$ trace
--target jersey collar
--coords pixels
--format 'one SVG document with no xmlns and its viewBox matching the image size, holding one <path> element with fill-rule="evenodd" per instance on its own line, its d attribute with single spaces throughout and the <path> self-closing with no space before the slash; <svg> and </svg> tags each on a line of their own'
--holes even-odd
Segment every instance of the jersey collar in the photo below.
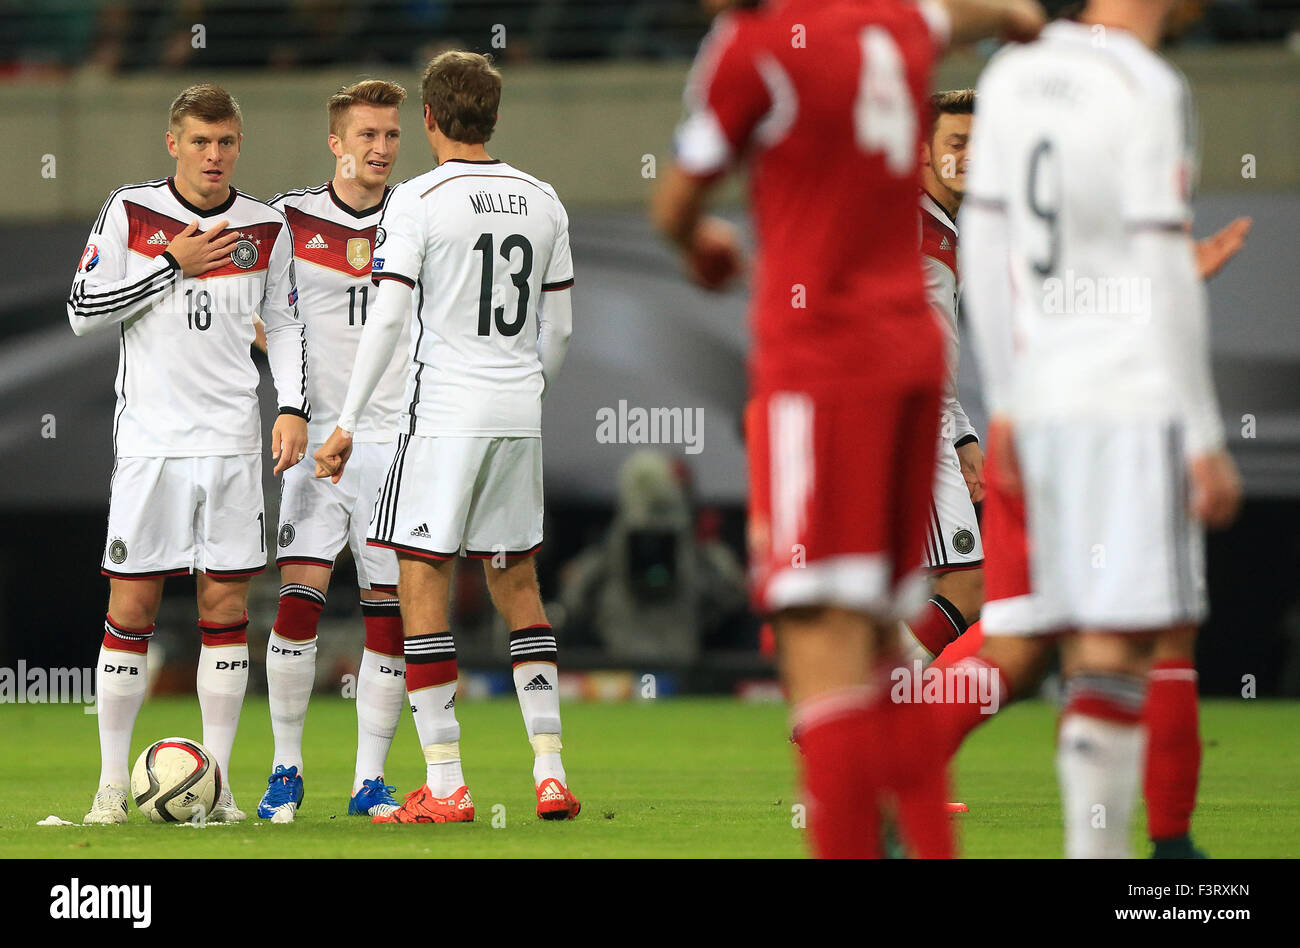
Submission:
<svg viewBox="0 0 1300 948">
<path fill-rule="evenodd" d="M 190 212 L 200 217 L 210 217 L 221 214 L 230 209 L 238 196 L 238 192 L 233 186 L 229 187 L 230 192 L 227 199 L 220 204 L 210 209 L 202 209 L 192 204 L 183 197 L 175 186 L 173 175 L 166 178 L 167 185 L 174 199 Z"/>
<path fill-rule="evenodd" d="M 923 189 L 919 189 L 921 207 L 928 212 L 951 230 L 955 235 L 957 231 L 956 219 L 940 204 Z"/>
<path fill-rule="evenodd" d="M 390 190 L 390 186 L 385 186 L 383 196 L 378 204 L 362 210 L 354 209 L 340 198 L 333 187 L 332 180 L 326 184 L 330 198 L 336 207 L 351 216 L 358 219 L 371 216 L 382 206 Z"/>
<path fill-rule="evenodd" d="M 476 160 L 457 158 L 447 159 L 439 164 L 454 163 L 463 163 L 475 165 L 486 165 L 499 164 L 503 163 L 501 159 L 490 159 Z"/>
</svg>

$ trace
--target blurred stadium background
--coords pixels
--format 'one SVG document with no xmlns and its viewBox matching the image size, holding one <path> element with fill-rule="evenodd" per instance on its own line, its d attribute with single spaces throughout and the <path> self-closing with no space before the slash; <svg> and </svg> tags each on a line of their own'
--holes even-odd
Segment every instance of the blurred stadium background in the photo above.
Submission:
<svg viewBox="0 0 1300 948">
<path fill-rule="evenodd" d="M 455 46 L 492 53 L 502 66 L 506 90 L 492 152 L 552 182 L 570 209 L 576 274 L 576 332 L 562 379 L 545 407 L 548 538 L 539 559 L 544 595 L 561 638 L 570 695 L 631 697 L 645 672 L 655 672 L 659 689 L 773 696 L 771 665 L 756 653 L 758 622 L 746 611 L 743 587 L 745 471 L 739 419 L 744 396 L 744 296 L 707 297 L 689 288 L 645 221 L 644 206 L 657 170 L 666 168 L 686 69 L 708 21 L 695 0 L 40 0 L 0 0 L 0 168 L 0 273 L 0 665 L 89 666 L 98 644 L 107 586 L 98 572 L 107 510 L 116 336 L 73 337 L 62 304 L 91 221 L 112 187 L 172 172 L 162 141 L 168 103 L 184 85 L 211 78 L 232 91 L 245 111 L 245 142 L 234 185 L 261 198 L 328 178 L 324 100 L 340 85 L 370 74 L 399 81 L 414 93 L 403 111 L 407 134 L 393 181 L 424 171 L 430 160 L 420 130 L 419 71 L 432 53 Z M 1296 260 L 1300 189 L 1300 1 L 1214 0 L 1170 52 L 1191 81 L 1200 114 L 1203 160 L 1196 205 L 1200 237 L 1244 213 L 1256 221 L 1245 251 L 1210 286 L 1216 376 L 1234 451 L 1246 480 L 1247 502 L 1238 524 L 1210 541 L 1211 618 L 1201 644 L 1202 689 L 1207 694 L 1236 694 L 1251 674 L 1261 695 L 1300 695 L 1300 314 Z M 454 630 L 471 693 L 509 688 L 506 631 L 494 618 L 477 569 L 462 569 L 454 594 Z M 621 404 L 703 413 L 700 448 L 601 443 L 597 413 Z M 333 688 L 360 656 L 361 627 L 347 554 L 342 556 L 322 626 L 321 687 Z M 170 580 L 154 646 L 168 656 L 158 689 L 190 690 L 197 644 L 191 581 Z M 252 655 L 257 659 L 275 609 L 278 577 L 273 567 L 256 581 L 250 605 Z M 991 48 L 959 51 L 940 69 L 935 88 L 972 86 Z M 962 400 L 982 430 L 983 414 L 970 358 L 962 371 Z M 267 464 L 267 501 L 273 526 L 278 494 Z M 744 197 L 734 185 L 727 199 L 740 219 Z"/>
</svg>

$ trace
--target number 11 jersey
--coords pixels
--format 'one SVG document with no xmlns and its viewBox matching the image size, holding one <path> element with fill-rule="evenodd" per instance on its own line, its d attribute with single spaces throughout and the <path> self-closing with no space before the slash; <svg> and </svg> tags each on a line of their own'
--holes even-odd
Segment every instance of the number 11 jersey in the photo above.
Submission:
<svg viewBox="0 0 1300 948">
<path fill-rule="evenodd" d="M 383 203 L 359 211 L 342 202 L 329 182 L 318 187 L 284 192 L 269 203 L 285 214 L 292 232 L 298 282 L 300 312 L 306 325 L 309 390 L 313 412 L 308 434 L 312 444 L 322 443 L 333 433 L 347 390 L 351 371 L 374 288 L 371 284 L 371 265 Z M 403 395 L 408 361 L 404 350 L 394 355 L 372 398 L 360 416 L 354 438 L 358 442 L 388 442 L 396 435 L 403 406 Z"/>
<path fill-rule="evenodd" d="M 413 436 L 539 437 L 543 372 L 538 352 L 538 313 L 547 292 L 567 289 L 574 284 L 566 213 L 552 186 L 501 161 L 451 160 L 396 187 L 386 203 L 373 268 L 373 281 L 396 280 L 413 289 L 410 364 L 402 429 Z"/>
</svg>

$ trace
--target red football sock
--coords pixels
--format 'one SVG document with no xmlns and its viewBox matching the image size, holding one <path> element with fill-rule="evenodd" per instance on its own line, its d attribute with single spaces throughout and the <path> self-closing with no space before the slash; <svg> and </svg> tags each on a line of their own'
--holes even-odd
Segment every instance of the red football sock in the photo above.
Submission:
<svg viewBox="0 0 1300 948">
<path fill-rule="evenodd" d="M 318 624 L 326 599 L 325 594 L 316 588 L 299 583 L 281 585 L 277 613 L 272 626 L 274 633 L 284 639 L 299 642 L 309 642 L 316 637 Z"/>
<path fill-rule="evenodd" d="M 947 757 L 936 744 L 937 706 L 930 704 L 895 704 L 888 701 L 881 712 L 888 739 L 877 746 L 891 759 L 873 761 L 878 766 L 891 768 L 887 785 L 896 800 L 898 825 L 908 855 L 913 858 L 952 858 L 954 854 L 952 827 L 945 809 L 948 791 L 945 766 Z"/>
<path fill-rule="evenodd" d="M 400 657 L 404 655 L 404 634 L 399 601 L 395 599 L 381 600 L 363 600 L 361 602 L 365 632 L 364 647 L 369 651 L 393 657 Z"/>
<path fill-rule="evenodd" d="M 1189 834 L 1191 817 L 1195 805 L 1202 751 L 1198 728 L 1197 674 L 1193 662 L 1179 659 L 1156 662 L 1151 671 L 1144 715 L 1148 741 L 1144 783 L 1149 835 L 1153 841 L 1178 838 Z"/>
<path fill-rule="evenodd" d="M 912 634 L 931 655 L 938 656 L 948 644 L 958 639 L 966 628 L 965 622 L 959 610 L 943 596 L 935 595 L 926 602 L 920 615 L 907 624 Z"/>
<path fill-rule="evenodd" d="M 803 782 L 813 854 L 820 858 L 879 858 L 882 854 L 875 770 L 868 764 L 873 749 L 879 747 L 881 737 L 877 724 L 879 700 L 864 689 L 845 693 L 821 696 L 802 703 L 797 710 L 795 727 L 801 756 Z"/>
<path fill-rule="evenodd" d="M 934 710 L 934 741 L 944 760 L 948 760 L 957 752 L 965 738 L 970 732 L 993 716 L 986 706 L 975 700 L 961 702 L 950 701 L 932 706 Z M 1012 692 L 1006 676 L 998 665 L 985 657 L 976 655 L 962 658 L 950 665 L 972 675 L 995 673 L 998 683 L 998 708 L 1012 702 Z M 967 687 L 967 695 L 979 694 L 978 689 Z M 937 661 L 929 667 L 947 668 Z"/>
<path fill-rule="evenodd" d="M 932 663 L 930 667 L 945 668 L 954 665 L 962 659 L 977 654 L 982 646 L 984 639 L 981 621 L 977 620 L 959 637 L 947 645 Z"/>
</svg>

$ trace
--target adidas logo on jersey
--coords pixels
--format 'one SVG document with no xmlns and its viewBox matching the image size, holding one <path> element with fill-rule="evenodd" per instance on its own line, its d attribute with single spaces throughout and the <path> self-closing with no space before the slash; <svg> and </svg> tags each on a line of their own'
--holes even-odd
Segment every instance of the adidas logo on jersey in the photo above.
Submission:
<svg viewBox="0 0 1300 948">
<path fill-rule="evenodd" d="M 410 536 L 423 538 L 427 539 L 431 538 L 426 522 L 410 531 Z"/>
<path fill-rule="evenodd" d="M 942 239 L 939 250 L 947 250 L 951 249 L 951 245 L 948 237 L 944 236 Z"/>
<path fill-rule="evenodd" d="M 160 229 L 147 239 L 147 244 L 152 245 L 169 245 L 170 242 L 162 230 Z"/>
<path fill-rule="evenodd" d="M 532 691 L 553 690 L 551 684 L 541 674 L 537 674 L 523 689 L 525 691 Z"/>
<path fill-rule="evenodd" d="M 318 232 L 306 244 L 306 249 L 328 249 L 328 244 Z"/>
</svg>

